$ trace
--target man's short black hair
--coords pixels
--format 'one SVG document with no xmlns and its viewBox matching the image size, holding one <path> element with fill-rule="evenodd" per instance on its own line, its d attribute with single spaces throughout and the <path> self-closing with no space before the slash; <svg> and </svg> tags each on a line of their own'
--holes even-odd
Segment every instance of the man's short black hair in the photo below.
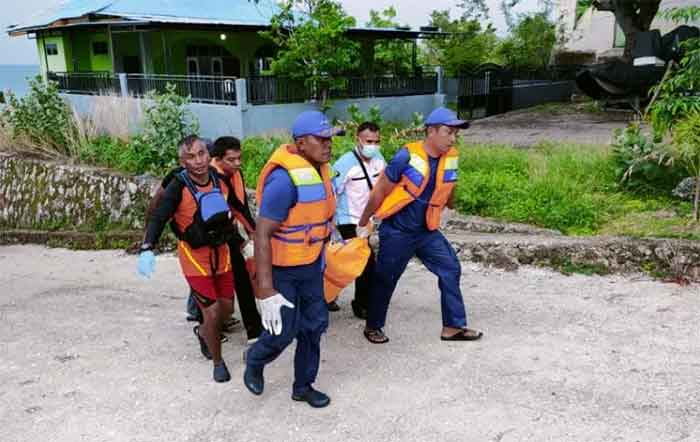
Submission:
<svg viewBox="0 0 700 442">
<path fill-rule="evenodd" d="M 214 146 L 211 153 L 212 157 L 221 158 L 225 155 L 226 151 L 230 150 L 239 151 L 241 150 L 241 143 L 239 139 L 235 137 L 229 136 L 225 136 L 215 139 Z"/>
<path fill-rule="evenodd" d="M 184 137 L 178 142 L 178 151 L 180 158 L 184 154 L 186 150 L 191 148 L 195 143 L 202 140 L 196 135 L 192 134 Z"/>
<path fill-rule="evenodd" d="M 378 132 L 380 131 L 380 127 L 375 123 L 370 121 L 365 121 L 358 126 L 357 131 L 356 133 L 359 134 L 364 131 L 369 130 L 371 132 Z"/>
</svg>

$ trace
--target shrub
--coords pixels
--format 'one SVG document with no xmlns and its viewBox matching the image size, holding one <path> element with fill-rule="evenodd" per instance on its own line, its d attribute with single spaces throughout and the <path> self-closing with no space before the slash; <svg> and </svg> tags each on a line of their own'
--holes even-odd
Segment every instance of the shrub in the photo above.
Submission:
<svg viewBox="0 0 700 442">
<path fill-rule="evenodd" d="M 184 107 L 191 102 L 189 97 L 182 97 L 176 93 L 176 85 L 168 84 L 164 93 L 149 93 L 147 98 L 153 102 L 145 109 L 145 117 L 142 131 L 132 139 L 127 152 L 123 158 L 123 169 L 138 173 L 149 171 L 159 173 L 177 164 L 177 142 L 185 136 L 198 133 L 199 127 L 198 120 Z"/>
<path fill-rule="evenodd" d="M 700 208 L 700 119 L 700 111 L 696 111 L 680 121 L 676 123 L 673 129 L 673 142 L 670 148 L 669 154 L 673 164 L 683 168 L 691 177 L 695 178 L 694 201 L 694 207 L 693 216 L 695 221 L 698 221 Z"/>
<path fill-rule="evenodd" d="M 98 165 L 110 168 L 125 170 L 130 152 L 130 147 L 128 142 L 107 135 L 103 135 L 88 139 L 82 143 L 78 154 L 81 161 L 90 164 Z"/>
<path fill-rule="evenodd" d="M 655 143 L 649 137 L 642 133 L 639 124 L 632 124 L 623 130 L 616 130 L 613 146 L 613 159 L 615 163 L 617 179 L 626 190 L 648 193 L 669 193 L 684 177 L 682 171 L 677 167 L 669 166 L 658 158 L 659 146 Z"/>
<path fill-rule="evenodd" d="M 31 142 L 38 149 L 45 153 L 63 154 L 73 154 L 71 139 L 74 137 L 75 127 L 72 111 L 69 105 L 60 97 L 57 83 L 50 81 L 45 83 L 39 76 L 29 81 L 29 93 L 22 98 L 18 98 L 10 92 L 7 97 L 7 105 L 3 111 L 3 119 L 13 138 Z"/>
</svg>

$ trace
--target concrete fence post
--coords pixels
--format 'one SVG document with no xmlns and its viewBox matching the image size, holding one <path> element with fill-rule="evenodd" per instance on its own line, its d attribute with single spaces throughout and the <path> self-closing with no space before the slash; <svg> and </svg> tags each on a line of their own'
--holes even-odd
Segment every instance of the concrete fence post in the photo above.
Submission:
<svg viewBox="0 0 700 442">
<path fill-rule="evenodd" d="M 248 128 L 246 123 L 248 119 L 246 116 L 246 112 L 249 108 L 250 105 L 248 101 L 247 92 L 247 81 L 243 78 L 235 79 L 235 87 L 236 99 L 235 114 L 234 118 L 238 120 L 238 124 L 240 128 L 240 138 L 242 139 L 248 135 Z"/>
<path fill-rule="evenodd" d="M 236 103 L 241 109 L 243 111 L 247 110 L 248 105 L 247 88 L 247 82 L 245 78 L 240 78 L 235 80 Z"/>
<path fill-rule="evenodd" d="M 127 75 L 126 73 L 119 73 L 118 75 L 120 87 L 121 96 L 126 97 L 130 96 L 129 95 L 128 86 Z"/>
<path fill-rule="evenodd" d="M 437 89 L 436 93 L 439 94 L 444 94 L 444 72 L 442 67 L 440 66 L 435 67 L 435 71 L 437 75 Z"/>
</svg>

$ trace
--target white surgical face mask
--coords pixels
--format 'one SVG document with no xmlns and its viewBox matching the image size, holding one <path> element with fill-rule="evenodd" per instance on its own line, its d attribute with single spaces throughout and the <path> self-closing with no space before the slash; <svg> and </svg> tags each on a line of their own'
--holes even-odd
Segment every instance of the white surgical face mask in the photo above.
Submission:
<svg viewBox="0 0 700 442">
<path fill-rule="evenodd" d="M 380 145 L 369 144 L 367 145 L 362 145 L 361 148 L 361 154 L 367 158 L 373 158 L 377 156 L 379 154 L 380 150 Z"/>
</svg>

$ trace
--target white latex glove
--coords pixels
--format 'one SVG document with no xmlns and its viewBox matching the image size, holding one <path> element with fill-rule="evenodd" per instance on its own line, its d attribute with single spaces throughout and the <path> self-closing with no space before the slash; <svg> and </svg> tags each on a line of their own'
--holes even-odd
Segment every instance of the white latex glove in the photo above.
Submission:
<svg viewBox="0 0 700 442">
<path fill-rule="evenodd" d="M 373 228 L 371 222 L 364 226 L 356 226 L 356 236 L 360 238 L 368 238 L 372 232 Z"/>
<path fill-rule="evenodd" d="M 264 299 L 257 299 L 263 326 L 271 335 L 280 335 L 283 327 L 281 313 L 281 308 L 283 307 L 294 308 L 294 304 L 290 302 L 279 293 Z"/>
<path fill-rule="evenodd" d="M 253 241 L 249 240 L 247 241 L 246 241 L 245 245 L 242 250 L 242 255 L 247 259 L 254 256 L 254 245 Z"/>
</svg>

